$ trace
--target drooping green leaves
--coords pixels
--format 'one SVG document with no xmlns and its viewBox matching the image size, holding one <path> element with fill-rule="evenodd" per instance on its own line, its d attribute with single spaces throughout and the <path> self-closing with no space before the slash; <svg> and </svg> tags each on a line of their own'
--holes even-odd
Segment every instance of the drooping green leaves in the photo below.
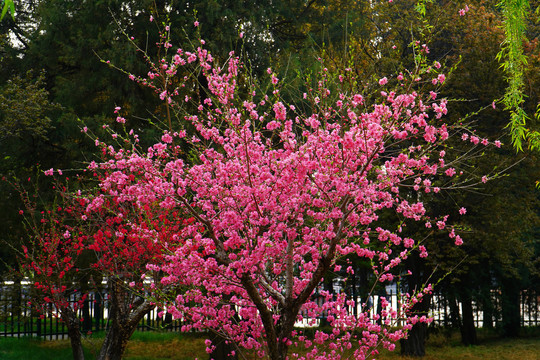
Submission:
<svg viewBox="0 0 540 360">
<path fill-rule="evenodd" d="M 2 20 L 8 11 L 8 9 L 10 13 L 13 19 L 14 19 L 15 12 L 15 8 L 14 1 L 12 0 L 4 0 L 3 2 L 3 6 L 2 11 L 0 17 L 0 21 Z"/>
<path fill-rule="evenodd" d="M 501 45 L 501 49 L 496 58 L 501 62 L 501 66 L 506 73 L 508 85 L 503 101 L 506 110 L 510 111 L 510 118 L 509 127 L 511 132 L 512 142 L 517 151 L 523 151 L 524 142 L 527 142 L 530 149 L 540 149 L 540 134 L 535 130 L 527 128 L 527 122 L 529 118 L 522 105 L 525 101 L 524 86 L 524 69 L 527 65 L 527 57 L 524 53 L 522 44 L 525 37 L 526 23 L 526 17 L 530 9 L 530 5 L 528 0 L 501 0 L 499 4 L 504 16 L 504 24 L 505 40 Z"/>
</svg>

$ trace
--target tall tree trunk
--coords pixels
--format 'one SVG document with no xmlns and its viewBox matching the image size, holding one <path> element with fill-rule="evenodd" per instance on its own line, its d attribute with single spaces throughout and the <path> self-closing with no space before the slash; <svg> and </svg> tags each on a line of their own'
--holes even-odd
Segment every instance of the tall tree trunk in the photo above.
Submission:
<svg viewBox="0 0 540 360">
<path fill-rule="evenodd" d="M 86 299 L 83 304 L 82 311 L 82 317 L 83 317 L 82 321 L 83 325 L 82 330 L 85 334 L 92 330 L 92 320 L 90 314 L 90 300 Z"/>
<path fill-rule="evenodd" d="M 520 309 L 520 289 L 519 282 L 515 279 L 504 279 L 501 281 L 502 293 L 502 304 L 503 332 L 504 336 L 509 337 L 517 337 L 519 334 L 521 320 Z"/>
<path fill-rule="evenodd" d="M 401 355 L 406 356 L 412 356 L 421 357 L 425 356 L 425 344 L 427 337 L 427 323 L 416 323 L 409 332 L 407 339 L 400 339 L 401 349 Z"/>
<path fill-rule="evenodd" d="M 410 330 L 406 339 L 400 339 L 401 349 L 401 355 L 408 356 L 415 356 L 420 357 L 425 356 L 425 345 L 428 333 L 427 325 L 426 323 L 418 322 Z M 418 289 L 421 289 L 427 280 L 425 277 L 425 266 L 421 259 L 416 255 L 409 257 L 407 264 L 412 273 L 412 275 L 408 277 L 407 283 L 408 291 L 412 293 Z M 432 295 L 425 295 L 422 299 L 422 301 L 415 304 L 411 310 L 410 315 L 416 315 L 420 316 L 427 315 L 430 308 L 431 299 Z"/>
<path fill-rule="evenodd" d="M 459 329 L 461 328 L 461 319 L 459 307 L 455 294 L 451 291 L 448 295 L 448 299 L 450 310 L 450 314 L 451 324 L 452 328 Z"/>
<path fill-rule="evenodd" d="M 418 322 L 410 330 L 406 339 L 400 339 L 401 349 L 401 355 L 406 356 L 410 356 L 421 357 L 425 356 L 425 346 L 428 334 L 428 323 Z M 427 315 L 430 307 L 431 297 L 427 295 L 423 297 L 422 301 L 414 305 L 412 309 L 412 314 L 420 316 Z"/>
<path fill-rule="evenodd" d="M 461 340 L 464 345 L 477 345 L 478 343 L 475 325 L 474 322 L 474 317 L 472 305 L 472 301 L 471 296 L 465 295 L 462 300 L 462 323 L 460 328 L 461 336 Z"/>
<path fill-rule="evenodd" d="M 491 297 L 491 290 L 488 286 L 482 292 L 482 296 L 481 301 L 483 313 L 483 328 L 493 329 L 494 308 L 493 301 Z"/>
</svg>

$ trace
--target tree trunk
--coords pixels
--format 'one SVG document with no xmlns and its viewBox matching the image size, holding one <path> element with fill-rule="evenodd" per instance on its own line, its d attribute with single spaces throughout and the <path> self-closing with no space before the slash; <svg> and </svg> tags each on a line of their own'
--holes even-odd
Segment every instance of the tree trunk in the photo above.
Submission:
<svg viewBox="0 0 540 360">
<path fill-rule="evenodd" d="M 97 291 L 94 294 L 95 298 L 94 309 L 94 328 L 97 332 L 101 329 L 102 319 L 103 319 L 102 300 L 101 293 Z"/>
<path fill-rule="evenodd" d="M 521 320 L 520 309 L 520 289 L 519 282 L 514 279 L 505 279 L 501 281 L 502 289 L 502 306 L 503 334 L 507 337 L 517 337 L 519 334 Z"/>
<path fill-rule="evenodd" d="M 449 304 L 450 310 L 450 314 L 451 324 L 453 328 L 457 329 L 461 328 L 461 320 L 459 308 L 456 297 L 455 297 L 454 293 L 451 292 L 448 297 Z"/>
<path fill-rule="evenodd" d="M 401 355 L 408 356 L 413 356 L 420 357 L 425 356 L 425 345 L 428 333 L 427 324 L 419 322 L 413 325 L 406 338 L 400 340 L 401 348 Z M 408 291 L 412 293 L 416 289 L 420 289 L 426 282 L 424 267 L 425 265 L 417 255 L 409 257 L 407 264 L 413 273 L 408 279 L 407 283 Z M 409 315 L 414 316 L 414 315 L 423 316 L 428 314 L 430 307 L 432 295 L 423 295 L 422 301 L 417 303 L 412 307 Z"/>
<path fill-rule="evenodd" d="M 61 314 L 62 318 L 66 325 L 68 329 L 68 334 L 72 350 L 73 360 L 84 360 L 85 358 L 82 346 L 82 340 L 80 328 L 80 322 L 75 313 L 71 308 L 66 308 L 61 310 Z"/>
<path fill-rule="evenodd" d="M 89 299 L 86 299 L 83 304 L 82 311 L 82 315 L 83 319 L 82 324 L 83 325 L 82 329 L 83 333 L 87 334 L 88 332 L 92 330 L 92 320 L 90 314 L 90 303 Z"/>
<path fill-rule="evenodd" d="M 494 308 L 493 302 L 491 296 L 491 289 L 487 288 L 483 290 L 483 292 L 481 300 L 483 313 L 483 328 L 493 329 L 491 328 L 493 328 Z"/>
<path fill-rule="evenodd" d="M 132 335 L 133 331 L 129 332 L 129 330 L 117 325 L 118 324 L 112 324 L 108 330 L 103 344 L 98 355 L 97 360 L 121 360 L 127 346 L 129 338 Z"/>
<path fill-rule="evenodd" d="M 425 356 L 425 346 L 428 335 L 428 323 L 419 322 L 415 324 L 409 332 L 407 338 L 400 340 L 401 348 L 401 355 L 406 356 L 410 356 L 421 357 Z M 414 305 L 412 309 L 412 314 L 420 316 L 427 315 L 430 307 L 431 299 L 431 295 L 425 295 L 422 300 L 422 301 Z"/>
<path fill-rule="evenodd" d="M 401 349 L 401 356 L 412 356 L 421 357 L 425 356 L 425 344 L 427 337 L 427 323 L 416 323 L 409 332 L 407 339 L 400 339 Z"/>
<path fill-rule="evenodd" d="M 460 328 L 462 344 L 467 345 L 477 345 L 478 343 L 475 325 L 474 322 L 474 317 L 472 305 L 472 300 L 470 296 L 465 296 L 462 300 L 462 323 Z"/>
<path fill-rule="evenodd" d="M 209 354 L 209 360 L 235 360 L 239 358 L 236 352 L 233 344 L 229 342 L 223 337 L 218 334 L 211 332 L 209 338 L 212 342 L 212 345 L 215 346 L 215 350 Z M 233 356 L 232 352 L 235 351 Z"/>
<path fill-rule="evenodd" d="M 85 358 L 82 346 L 81 335 L 81 334 L 78 328 L 74 329 L 70 327 L 68 327 L 68 337 L 69 335 L 72 350 L 73 358 L 75 360 L 84 360 Z"/>
<path fill-rule="evenodd" d="M 119 279 L 112 279 L 109 284 L 110 306 L 109 317 L 111 325 L 107 332 L 99 354 L 96 360 L 121 360 L 127 346 L 129 340 L 136 328 L 139 322 L 148 312 L 152 310 L 155 306 L 146 300 L 139 298 L 127 291 L 124 284 Z"/>
</svg>

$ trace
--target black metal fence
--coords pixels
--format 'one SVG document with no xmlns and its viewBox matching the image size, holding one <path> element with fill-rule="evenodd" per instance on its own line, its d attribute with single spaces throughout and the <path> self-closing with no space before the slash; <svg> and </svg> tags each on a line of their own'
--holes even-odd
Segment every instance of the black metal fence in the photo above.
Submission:
<svg viewBox="0 0 540 360">
<path fill-rule="evenodd" d="M 55 308 L 49 303 L 47 308 L 38 312 L 32 304 L 32 298 L 29 292 L 29 287 L 18 284 L 4 284 L 0 289 L 0 337 L 19 337 L 30 336 L 53 340 L 67 338 L 68 331 Z M 108 310 L 109 304 L 105 293 L 91 292 L 78 310 L 78 315 L 81 321 L 81 329 L 83 333 L 88 334 L 98 331 L 105 330 L 108 326 Z M 182 323 L 178 320 L 173 320 L 171 316 L 161 309 L 157 308 L 147 314 L 139 323 L 137 327 L 137 331 L 180 331 Z M 74 298 L 69 301 L 75 305 L 78 299 Z"/>
<path fill-rule="evenodd" d="M 67 328 L 56 313 L 54 308 L 48 308 L 47 311 L 38 313 L 31 305 L 32 300 L 29 291 L 29 286 L 11 283 L 3 285 L 0 289 L 0 337 L 13 337 L 34 336 L 46 339 L 58 339 L 67 338 Z M 79 309 L 82 332 L 87 333 L 94 332 L 106 329 L 108 325 L 108 302 L 104 293 L 95 292 L 90 294 Z M 432 298 L 430 315 L 433 319 L 433 323 L 438 326 L 447 327 L 452 324 L 452 316 L 460 316 L 461 308 L 460 303 L 442 294 L 434 294 Z M 480 304 L 473 302 L 473 316 L 476 327 L 484 327 L 489 320 L 489 327 L 496 327 L 502 323 L 502 309 L 500 292 L 493 290 L 491 294 L 489 315 Z M 540 326 L 540 293 L 532 290 L 521 291 L 520 303 L 521 325 L 525 327 L 534 326 Z M 156 330 L 169 331 L 180 331 L 182 324 L 180 320 L 173 320 L 170 315 L 160 316 L 164 309 L 155 309 L 144 317 L 138 325 L 137 330 L 142 331 Z M 371 306 L 370 311 L 376 314 L 379 301 L 378 296 L 373 296 L 370 300 Z M 398 302 L 396 294 L 386 296 L 392 305 L 396 306 Z M 76 299 L 70 300 L 75 303 Z"/>
</svg>

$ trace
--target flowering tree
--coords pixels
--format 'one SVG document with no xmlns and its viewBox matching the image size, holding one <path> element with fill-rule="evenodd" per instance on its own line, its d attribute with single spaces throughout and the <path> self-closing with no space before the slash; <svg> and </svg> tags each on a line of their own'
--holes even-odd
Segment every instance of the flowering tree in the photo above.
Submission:
<svg viewBox="0 0 540 360">
<path fill-rule="evenodd" d="M 435 90 L 425 94 L 416 90 L 424 83 L 435 88 L 445 81 L 445 75 L 438 72 L 439 64 L 420 65 L 413 71 L 396 75 L 389 90 L 389 79 L 383 78 L 368 88 L 380 93 L 361 93 L 349 68 L 333 77 L 323 66 L 319 77 L 296 104 L 287 104 L 280 90 L 280 80 L 269 68 L 270 94 L 245 81 L 242 63 L 233 53 L 224 66 L 216 65 L 211 55 L 201 46 L 194 52 L 178 49 L 170 58 L 164 57 L 144 77 L 130 74 L 131 79 L 154 89 L 166 104 L 184 115 L 184 130 L 164 132 L 160 142 L 143 151 L 119 151 L 98 141 L 112 155 L 110 161 L 91 165 L 110 173 L 99 185 L 104 192 L 90 201 L 87 211 L 98 211 L 106 196 L 114 196 L 121 203 L 129 203 L 140 209 L 151 205 L 190 216 L 192 220 L 171 236 L 175 244 L 164 243 L 167 253 L 163 264 L 148 264 L 148 271 L 164 271 L 163 286 L 181 286 L 184 291 L 174 298 L 163 298 L 173 316 L 186 320 L 185 330 L 212 330 L 229 340 L 238 349 L 248 349 L 271 359 L 286 359 L 292 346 L 305 345 L 307 353 L 289 355 L 295 358 L 338 359 L 346 351 L 359 360 L 376 353 L 379 345 L 392 350 L 396 341 L 405 336 L 413 323 L 430 320 L 408 312 L 432 288 L 428 285 L 414 294 L 403 295 L 398 308 L 383 299 L 380 313 L 373 317 L 365 303 L 358 312 L 351 309 L 357 305 L 343 294 L 334 295 L 320 289 L 325 274 L 338 268 L 337 259 L 353 255 L 371 262 L 374 278 L 381 284 L 394 282 L 406 273 L 400 264 L 414 251 L 425 257 L 429 254 L 422 243 L 401 234 L 408 221 L 423 221 L 428 228 L 446 229 L 448 216 L 431 219 L 422 200 L 425 193 L 436 193 L 451 184 L 459 159 L 447 159 L 442 146 L 452 130 L 439 120 L 447 112 L 445 99 L 438 100 Z M 294 325 L 305 318 L 312 324 L 324 312 L 331 327 L 330 333 L 319 328 L 312 339 Z M 378 217 L 388 211 L 396 213 L 401 223 L 384 229 Z M 207 92 L 197 96 L 186 94 L 185 89 L 202 89 L 191 82 L 203 76 Z M 487 140 L 465 134 L 462 139 L 487 146 Z M 458 246 L 463 241 L 451 228 L 448 234 Z M 165 34 L 162 44 L 166 51 L 172 47 Z M 125 171 L 145 174 L 130 180 Z M 315 293 L 324 298 L 324 303 L 315 301 Z M 125 124 L 126 118 L 118 117 L 118 122 Z M 208 340 L 208 352 L 215 346 Z M 178 80 L 179 71 L 187 75 Z M 416 44 L 416 50 L 427 49 Z"/>
<path fill-rule="evenodd" d="M 108 195 L 95 211 L 88 208 L 88 199 L 80 190 L 71 194 L 63 187 L 61 206 L 55 206 L 52 210 L 35 213 L 35 204 L 26 201 L 27 212 L 32 215 L 26 217 L 33 235 L 30 246 L 24 246 L 20 261 L 25 272 L 33 279 L 38 295 L 34 302 L 42 313 L 60 317 L 66 325 L 72 346 L 74 359 L 84 359 L 82 341 L 80 312 L 90 292 L 99 292 L 106 286 L 109 318 L 109 325 L 98 359 L 121 359 L 128 341 L 141 319 L 156 306 L 151 300 L 143 296 L 148 285 L 157 290 L 151 282 L 141 275 L 148 272 L 145 265 L 149 262 L 161 263 L 163 248 L 170 233 L 177 230 L 179 217 L 175 212 L 165 213 L 159 207 L 147 206 L 139 209 Z M 93 172 L 97 178 L 110 176 L 105 173 Z M 52 175 L 54 170 L 47 170 L 46 175 Z M 136 174 L 129 174 L 128 178 L 135 178 Z M 157 274 L 152 274 L 152 279 L 158 279 Z M 109 187 L 107 194 L 113 192 Z"/>
<path fill-rule="evenodd" d="M 34 303 L 43 316 L 48 315 L 61 317 L 68 330 L 74 359 L 84 359 L 84 355 L 81 340 L 81 323 L 77 314 L 87 297 L 86 292 L 81 292 L 79 287 L 81 274 L 75 264 L 83 255 L 84 247 L 83 243 L 87 240 L 87 236 L 74 230 L 67 220 L 72 212 L 72 207 L 63 208 L 54 206 L 52 210 L 37 212 L 36 205 L 29 201 L 28 196 L 23 196 L 27 212 L 31 215 L 26 217 L 31 236 L 30 241 L 22 247 L 22 253 L 19 260 L 23 273 L 30 275 L 37 293 Z M 21 189 L 21 194 L 26 195 Z M 21 214 L 25 213 L 21 209 Z"/>
</svg>

